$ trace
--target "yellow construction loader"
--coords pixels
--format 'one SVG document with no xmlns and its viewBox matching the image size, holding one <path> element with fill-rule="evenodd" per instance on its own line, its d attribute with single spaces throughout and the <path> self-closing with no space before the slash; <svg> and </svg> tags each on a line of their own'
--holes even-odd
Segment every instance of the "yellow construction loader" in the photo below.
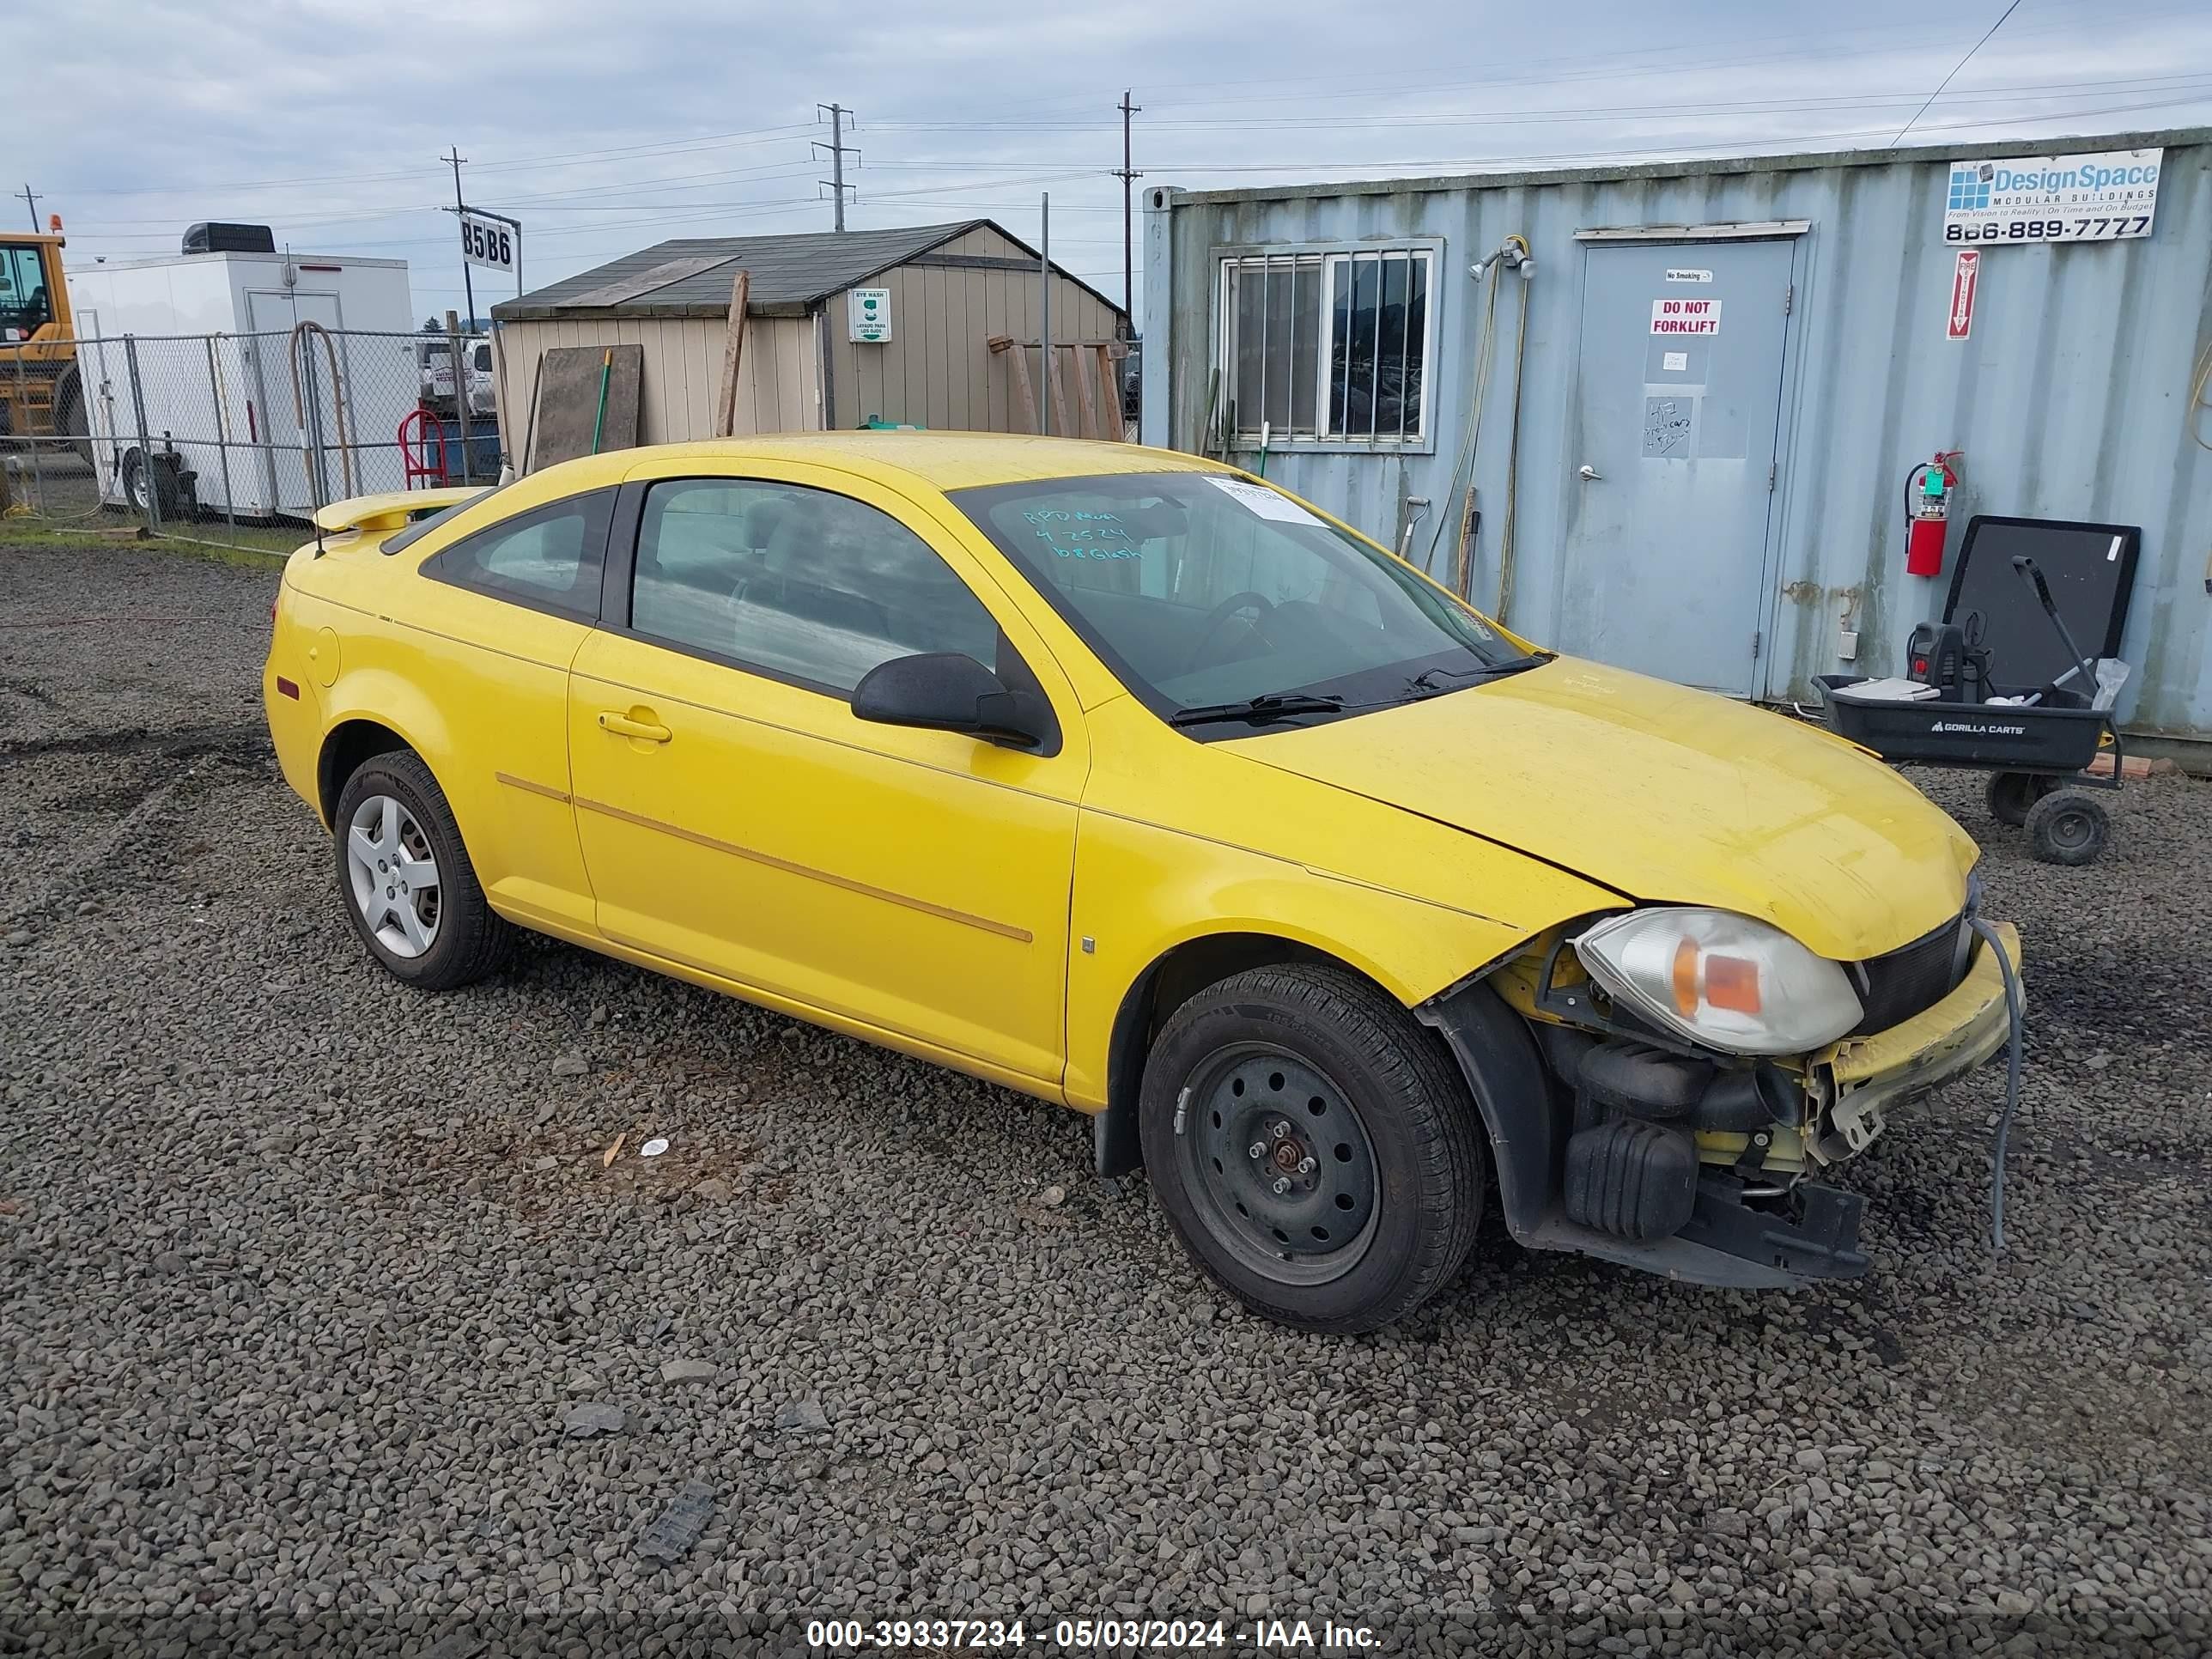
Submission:
<svg viewBox="0 0 2212 1659">
<path fill-rule="evenodd" d="M 58 438 L 70 440 L 80 458 L 90 461 L 90 447 L 76 355 L 76 339 L 62 264 L 63 238 L 57 218 L 53 234 L 0 234 L 0 439 Z"/>
</svg>

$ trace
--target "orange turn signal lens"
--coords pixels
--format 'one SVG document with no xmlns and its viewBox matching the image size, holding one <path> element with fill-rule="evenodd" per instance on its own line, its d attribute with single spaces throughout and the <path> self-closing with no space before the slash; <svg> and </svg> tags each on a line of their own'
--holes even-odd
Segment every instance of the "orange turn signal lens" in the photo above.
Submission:
<svg viewBox="0 0 2212 1659">
<path fill-rule="evenodd" d="M 1705 952 L 1695 940 L 1686 937 L 1678 941 L 1671 960 L 1670 987 L 1677 1010 L 1686 1016 L 1695 1016 L 1705 1006 L 1756 1015 L 1763 1009 L 1759 963 L 1751 958 Z"/>
<path fill-rule="evenodd" d="M 1711 1006 L 1753 1015 L 1761 1012 L 1762 1004 L 1759 968 L 1756 961 L 1737 957 L 1708 954 L 1704 957 L 1705 999 Z"/>
<path fill-rule="evenodd" d="M 1671 967 L 1671 988 L 1676 1007 L 1686 1018 L 1698 1013 L 1700 1003 L 1698 973 L 1700 951 L 1696 941 L 1686 937 L 1679 939 L 1673 955 Z"/>
</svg>

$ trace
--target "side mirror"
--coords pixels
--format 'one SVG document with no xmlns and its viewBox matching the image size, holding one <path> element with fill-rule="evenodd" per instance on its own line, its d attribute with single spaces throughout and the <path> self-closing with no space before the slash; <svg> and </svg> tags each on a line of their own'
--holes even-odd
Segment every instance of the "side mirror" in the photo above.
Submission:
<svg viewBox="0 0 2212 1659">
<path fill-rule="evenodd" d="M 958 653 L 927 653 L 889 659 L 869 672 L 855 689 L 851 707 L 856 718 L 877 723 L 968 733 L 1006 746 L 1036 747 L 1048 737 L 1048 723 L 1030 696 L 1010 690 L 996 675 L 972 658 Z"/>
</svg>

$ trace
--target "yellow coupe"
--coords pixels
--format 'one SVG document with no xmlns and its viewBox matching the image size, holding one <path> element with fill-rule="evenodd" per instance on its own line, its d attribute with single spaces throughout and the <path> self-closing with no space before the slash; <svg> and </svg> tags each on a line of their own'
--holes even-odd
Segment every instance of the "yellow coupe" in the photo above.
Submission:
<svg viewBox="0 0 2212 1659">
<path fill-rule="evenodd" d="M 1870 1144 L 1901 1103 L 1987 1059 L 2008 1030 L 1998 949 L 2017 959 L 2016 936 L 1978 918 L 1973 842 L 1905 781 L 1850 744 L 1765 711 L 1534 648 L 1344 526 L 1262 482 L 1205 459 L 1130 446 L 963 434 L 880 434 L 750 439 L 630 451 L 557 465 L 491 492 L 436 492 L 339 503 L 285 569 L 264 682 L 267 715 L 285 777 L 332 831 L 338 895 L 372 957 L 408 984 L 442 991 L 493 971 L 518 927 L 547 933 L 1090 1113 L 1102 1175 L 1144 1169 L 1188 1250 L 1212 1279 L 1261 1313 L 1312 1330 L 1365 1330 L 1406 1314 L 1448 1284 L 1469 1253 L 1491 1179 L 1511 1236 L 1711 1285 L 1777 1285 L 1863 1273 L 1859 1199 L 1820 1177 Z"/>
</svg>

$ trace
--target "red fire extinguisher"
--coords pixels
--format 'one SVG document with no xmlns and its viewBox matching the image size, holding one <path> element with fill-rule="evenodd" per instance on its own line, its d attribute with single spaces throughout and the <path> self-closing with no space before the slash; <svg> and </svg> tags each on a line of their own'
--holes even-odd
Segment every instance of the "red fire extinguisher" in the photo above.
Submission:
<svg viewBox="0 0 2212 1659">
<path fill-rule="evenodd" d="M 1930 462 L 1921 464 L 1908 471 L 1905 490 L 1908 529 L 1906 569 L 1910 574 L 1932 577 L 1941 574 L 1948 532 L 1947 519 L 1950 495 L 1959 484 L 1959 474 L 1952 464 L 1963 457 L 1963 452 L 1938 452 Z"/>
</svg>

